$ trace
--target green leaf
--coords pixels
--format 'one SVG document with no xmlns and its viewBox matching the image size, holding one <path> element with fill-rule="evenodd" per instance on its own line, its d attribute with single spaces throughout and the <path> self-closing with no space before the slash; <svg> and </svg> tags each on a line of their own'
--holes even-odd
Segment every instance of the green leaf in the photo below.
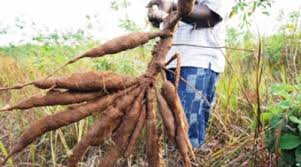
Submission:
<svg viewBox="0 0 301 167">
<path fill-rule="evenodd" d="M 292 85 L 286 84 L 276 84 L 272 86 L 271 89 L 271 93 L 276 96 L 281 96 L 285 98 L 286 98 L 290 95 L 288 94 L 294 90 L 294 87 Z"/>
<path fill-rule="evenodd" d="M 290 116 L 289 119 L 290 121 L 297 124 L 301 124 L 301 120 L 300 120 L 295 116 Z"/>
<path fill-rule="evenodd" d="M 283 110 L 289 109 L 290 107 L 290 101 L 288 100 L 283 100 L 285 101 L 281 101 L 281 102 L 276 105 Z"/>
<path fill-rule="evenodd" d="M 284 126 L 284 122 L 282 118 L 281 117 L 277 115 L 273 115 L 271 118 L 270 122 L 270 126 L 273 130 L 274 129 L 280 128 Z"/>
<path fill-rule="evenodd" d="M 262 113 L 261 116 L 261 121 L 264 122 L 268 123 L 272 117 L 273 115 L 273 113 L 267 112 L 266 113 Z"/>
<path fill-rule="evenodd" d="M 288 150 L 293 149 L 297 147 L 301 144 L 301 139 L 297 136 L 290 134 L 284 134 L 284 135 L 280 137 L 280 140 L 279 145 L 281 149 Z"/>
</svg>

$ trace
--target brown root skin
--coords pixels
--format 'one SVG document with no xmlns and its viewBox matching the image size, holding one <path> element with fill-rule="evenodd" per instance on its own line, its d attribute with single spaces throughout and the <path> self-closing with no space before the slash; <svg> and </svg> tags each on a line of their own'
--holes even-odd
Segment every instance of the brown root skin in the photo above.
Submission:
<svg viewBox="0 0 301 167">
<path fill-rule="evenodd" d="M 161 91 L 163 96 L 171 110 L 174 114 L 175 115 L 176 113 L 174 112 L 178 112 L 180 114 L 181 118 L 183 121 L 183 125 L 186 132 L 187 133 L 188 133 L 189 127 L 188 121 L 185 114 L 180 98 L 178 95 L 175 87 L 171 82 L 167 81 L 162 85 Z"/>
<path fill-rule="evenodd" d="M 120 117 L 124 114 L 120 110 L 114 107 L 110 107 L 109 109 L 105 111 L 101 117 L 99 117 L 95 123 L 84 136 L 78 144 L 74 147 L 72 151 L 73 153 L 70 158 L 69 158 L 67 163 L 67 167 L 76 167 L 78 163 L 88 148 L 93 145 L 100 144 L 108 137 L 109 137 L 113 130 L 118 125 L 120 121 Z"/>
<path fill-rule="evenodd" d="M 190 167 L 192 166 L 191 161 L 189 155 L 189 150 L 187 145 L 186 138 L 184 131 L 185 130 L 181 127 L 177 127 L 177 131 L 176 142 L 181 154 L 183 158 L 183 166 L 186 167 Z"/>
<path fill-rule="evenodd" d="M 37 88 L 44 89 L 57 88 L 73 90 L 78 91 L 98 91 L 109 90 L 107 91 L 121 90 L 128 87 L 138 83 L 138 78 L 134 79 L 132 78 L 119 75 L 109 72 L 87 72 L 85 73 L 77 73 L 73 74 L 69 77 L 53 78 L 47 79 L 34 82 L 34 86 L 39 87 Z"/>
<path fill-rule="evenodd" d="M 67 91 L 63 92 L 59 91 L 50 91 L 52 92 L 48 92 L 45 96 L 34 96 L 20 102 L 16 105 L 6 109 L 2 110 L 3 111 L 9 111 L 17 109 L 26 110 L 24 109 L 29 109 L 35 107 L 49 106 L 62 105 L 67 105 L 85 102 L 94 100 L 103 96 L 107 94 L 103 91 L 95 92 L 79 92 Z"/>
<path fill-rule="evenodd" d="M 29 128 L 24 131 L 19 140 L 12 149 L 9 155 L 6 160 L 2 163 L 5 164 L 9 157 L 13 156 L 21 151 L 26 147 L 33 142 L 39 137 L 49 131 L 55 130 L 62 127 L 79 121 L 95 113 L 103 111 L 105 109 L 115 101 L 119 97 L 123 95 L 127 96 L 124 94 L 130 93 L 134 93 L 138 94 L 139 91 L 133 89 L 137 87 L 131 87 L 131 88 L 121 91 L 112 95 L 105 96 L 95 101 L 84 104 L 79 105 L 74 108 L 68 109 L 65 111 L 56 113 L 34 122 Z"/>
<path fill-rule="evenodd" d="M 143 101 L 145 94 L 145 89 L 142 89 L 139 95 L 135 100 L 135 101 L 130 109 L 126 114 L 119 129 L 116 132 L 116 134 L 117 142 L 114 143 L 117 143 L 119 147 L 121 147 L 124 152 L 128 144 L 130 135 L 132 134 L 135 128 L 139 118 L 141 111 L 142 111 Z M 123 139 L 117 135 L 119 133 L 123 134 L 124 138 Z"/>
<path fill-rule="evenodd" d="M 165 34 L 166 33 L 160 31 L 158 32 L 137 32 L 131 33 L 127 35 L 116 38 L 105 43 L 100 46 L 101 47 L 95 48 L 85 53 L 82 57 L 99 57 L 108 54 L 113 54 L 121 52 L 126 50 L 135 48 L 146 43 L 150 40 L 157 37 L 164 36 Z"/>
<path fill-rule="evenodd" d="M 106 137 L 110 137 L 109 136 L 119 123 L 120 121 L 121 116 L 124 115 L 124 111 L 128 106 L 132 104 L 137 95 L 140 91 L 140 89 L 136 89 L 127 95 L 121 97 L 114 105 L 109 107 L 109 109 L 105 111 L 104 115 L 100 116 L 98 121 L 94 124 L 84 136 L 79 143 L 75 146 L 73 150 L 73 154 L 69 159 L 67 163 L 67 167 L 75 167 L 82 157 L 83 155 L 90 146 L 94 146 L 102 144 Z M 122 106 L 119 104 L 122 103 Z"/>
<path fill-rule="evenodd" d="M 98 166 L 99 167 L 114 167 L 115 161 L 119 158 L 121 150 L 119 150 L 118 146 L 115 145 L 115 146 L 110 147 L 108 151 L 107 150 L 103 158 L 99 161 Z"/>
<path fill-rule="evenodd" d="M 160 160 L 159 151 L 160 153 L 159 146 L 159 142 L 156 125 L 157 125 L 156 113 L 154 110 L 153 104 L 154 102 L 155 97 L 153 89 L 152 90 L 151 88 L 147 90 L 147 100 L 146 109 L 147 113 L 146 124 L 146 132 L 147 136 L 146 143 L 146 152 L 148 165 L 152 167 L 159 167 L 160 165 Z"/>
<path fill-rule="evenodd" d="M 142 89 L 142 90 L 132 106 L 126 114 L 122 120 L 122 122 L 118 129 L 116 131 L 112 138 L 114 142 L 114 143 L 105 154 L 103 158 L 101 159 L 99 164 L 100 166 L 113 167 L 115 162 L 124 152 L 127 147 L 129 140 L 130 135 L 134 130 L 140 114 L 141 113 L 143 100 L 144 99 L 145 89 Z"/>
<path fill-rule="evenodd" d="M 195 160 L 195 156 L 191 146 L 191 144 L 188 138 L 188 132 L 187 130 L 188 124 L 185 123 L 187 120 L 183 109 L 181 103 L 180 99 L 173 84 L 171 82 L 167 81 L 163 84 L 161 91 L 162 90 L 163 97 L 165 98 L 169 106 L 172 110 L 174 114 L 176 122 L 177 127 L 176 128 L 176 142 L 181 154 L 183 158 L 184 164 L 185 167 L 189 167 L 191 166 L 191 162 L 189 156 L 190 155 Z"/>
<path fill-rule="evenodd" d="M 162 36 L 166 36 L 165 32 L 158 31 L 160 32 L 136 32 L 125 35 L 111 40 L 101 45 L 100 47 L 91 49 L 83 54 L 72 59 L 66 63 L 66 64 L 59 68 L 60 69 L 70 64 L 74 63 L 83 58 L 88 57 L 93 58 L 97 57 L 101 57 L 105 55 L 118 53 L 124 51 L 135 48 L 141 45 L 146 44 L 149 40 Z"/>
<path fill-rule="evenodd" d="M 173 143 L 175 142 L 176 130 L 175 119 L 173 114 L 166 101 L 163 97 L 159 91 L 156 91 L 157 100 L 158 108 L 159 111 L 161 115 L 163 122 L 165 128 L 167 133 L 168 139 Z"/>
<path fill-rule="evenodd" d="M 143 107 L 143 109 L 141 113 L 140 114 L 138 121 L 136 125 L 136 127 L 132 135 L 131 135 L 129 143 L 127 148 L 124 154 L 124 157 L 127 158 L 131 155 L 134 150 L 135 146 L 135 145 L 142 130 L 143 129 L 146 118 L 146 114 L 145 107 Z"/>
<path fill-rule="evenodd" d="M 26 147 L 33 142 L 39 137 L 45 133 L 49 131 L 55 130 L 64 126 L 71 124 L 91 115 L 94 112 L 99 112 L 103 106 L 98 106 L 97 107 L 95 103 L 89 103 L 72 110 L 68 110 L 51 115 L 44 118 L 33 123 L 28 129 L 24 131 L 19 140 L 12 150 L 11 151 L 10 156 L 11 156 L 18 153 L 24 149 Z"/>
</svg>

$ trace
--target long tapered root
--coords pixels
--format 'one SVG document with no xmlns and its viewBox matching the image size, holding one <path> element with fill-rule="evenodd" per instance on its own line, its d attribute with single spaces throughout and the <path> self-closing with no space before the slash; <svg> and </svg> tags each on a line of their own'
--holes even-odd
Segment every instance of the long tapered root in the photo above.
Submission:
<svg viewBox="0 0 301 167">
<path fill-rule="evenodd" d="M 28 86 L 33 85 L 33 82 L 29 82 L 31 83 L 27 83 L 14 86 L 5 88 L 0 88 L 0 92 L 4 91 L 15 90 L 21 89 Z"/>
<path fill-rule="evenodd" d="M 125 101 L 124 98 L 128 96 L 127 93 L 137 94 L 139 90 L 132 90 L 136 88 L 131 86 L 131 88 L 121 91 L 115 94 L 106 96 L 95 101 L 84 104 L 79 105 L 74 108 L 70 108 L 62 112 L 57 113 L 46 117 L 40 120 L 34 122 L 28 129 L 24 131 L 19 140 L 12 149 L 8 157 L 8 158 L 20 152 L 26 147 L 33 142 L 39 137 L 49 131 L 51 131 L 79 121 L 95 113 L 99 113 L 105 109 L 115 101 L 115 99 L 123 95 L 123 101 Z"/>
<path fill-rule="evenodd" d="M 147 161 L 149 165 L 150 166 L 155 167 L 159 167 L 160 165 L 159 146 L 159 141 L 156 127 L 157 123 L 156 117 L 156 113 L 154 110 L 153 101 L 154 103 L 155 97 L 153 89 L 148 89 L 147 94 L 147 98 L 146 109 L 147 113 L 146 124 L 146 132 L 147 136 L 146 143 L 146 149 Z"/>
<path fill-rule="evenodd" d="M 120 120 L 120 117 L 124 114 L 120 110 L 114 107 L 112 107 L 109 109 L 101 116 L 84 136 L 78 144 L 74 147 L 72 151 L 73 153 L 69 159 L 68 158 L 67 166 L 69 167 L 73 167 L 77 166 L 78 161 L 82 158 L 83 155 L 86 151 L 89 146 L 96 145 L 95 143 L 101 144 L 107 137 L 109 137 L 113 130 L 119 124 Z"/>
<path fill-rule="evenodd" d="M 178 95 L 175 86 L 170 82 L 168 81 L 164 83 L 161 89 L 162 94 L 168 105 L 170 107 L 174 114 L 176 113 L 174 112 L 178 112 L 178 114 L 180 114 L 181 119 L 183 122 L 183 126 L 186 133 L 188 133 L 189 127 L 188 121 L 185 115 L 185 113 L 183 107 L 181 103 L 180 97 Z"/>
<path fill-rule="evenodd" d="M 175 142 L 176 130 L 176 124 L 175 119 L 173 113 L 168 105 L 166 101 L 162 95 L 159 91 L 156 91 L 157 100 L 158 108 L 159 111 L 163 121 L 164 126 L 167 132 L 168 139 L 174 143 Z"/>
<path fill-rule="evenodd" d="M 146 43 L 150 40 L 157 37 L 163 36 L 167 35 L 163 32 L 159 31 L 160 32 L 137 32 L 131 33 L 127 35 L 116 38 L 105 43 L 98 48 L 95 48 L 83 54 L 81 57 L 98 57 L 108 54 L 120 53 L 119 52 L 134 48 L 135 48 Z"/>
<path fill-rule="evenodd" d="M 138 79 L 132 79 L 134 78 L 119 75 L 109 72 L 87 72 L 85 73 L 77 73 L 73 74 L 69 77 L 56 78 L 52 78 L 44 80 L 34 82 L 34 85 L 39 88 L 43 89 L 56 88 L 66 89 L 78 91 L 93 91 L 114 90 L 118 90 L 126 88 L 135 84 L 138 82 Z"/>
<path fill-rule="evenodd" d="M 130 140 L 126 150 L 124 154 L 125 159 L 126 158 L 130 156 L 134 150 L 136 143 L 141 132 L 144 126 L 146 118 L 146 114 L 145 107 L 144 107 L 142 112 L 140 114 L 138 121 L 136 125 L 136 127 L 131 137 L 130 136 Z"/>
<path fill-rule="evenodd" d="M 191 146 L 191 144 L 188 138 L 188 125 L 186 117 L 183 109 L 181 103 L 180 99 L 173 84 L 171 82 L 167 81 L 166 83 L 165 81 L 162 87 L 162 93 L 168 104 L 168 105 L 172 110 L 174 114 L 177 127 L 176 128 L 176 142 L 181 154 L 183 158 L 183 162 L 185 167 L 189 167 L 191 166 L 190 155 L 195 160 L 195 156 Z"/>
<path fill-rule="evenodd" d="M 130 134 L 135 130 L 136 122 L 137 124 L 142 109 L 142 105 L 145 92 L 144 88 L 140 93 L 133 105 L 124 117 L 120 126 L 116 131 L 112 138 L 114 143 L 105 154 L 103 158 L 100 160 L 99 165 L 100 166 L 113 167 L 115 162 L 125 151 L 129 142 Z"/>
<path fill-rule="evenodd" d="M 95 124 L 83 138 L 75 147 L 73 150 L 73 155 L 69 158 L 67 166 L 70 167 L 76 166 L 77 162 L 81 159 L 82 156 L 89 146 L 91 146 L 100 145 L 103 141 L 104 137 L 108 137 L 108 133 L 109 135 L 116 127 L 119 123 L 120 122 L 119 118 L 124 114 L 124 110 L 132 103 L 138 93 L 139 93 L 140 89 L 136 89 L 136 90 L 127 95 L 124 96 L 117 102 L 106 111 L 104 116 L 101 117 L 100 121 L 96 122 Z"/>
<path fill-rule="evenodd" d="M 35 107 L 49 106 L 62 105 L 68 105 L 73 104 L 86 102 L 90 101 L 95 100 L 107 94 L 107 93 L 103 91 L 95 92 L 84 92 L 64 91 L 55 90 L 57 91 L 52 91 L 48 92 L 45 96 L 34 96 L 20 102 L 14 106 L 1 110 L 4 111 L 9 111 L 17 109 L 26 110 L 24 109 L 29 109 Z"/>
</svg>

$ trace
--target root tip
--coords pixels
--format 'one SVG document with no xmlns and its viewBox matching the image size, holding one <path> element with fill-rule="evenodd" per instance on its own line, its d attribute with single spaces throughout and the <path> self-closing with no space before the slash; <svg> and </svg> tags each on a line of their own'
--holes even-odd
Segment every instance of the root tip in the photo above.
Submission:
<svg viewBox="0 0 301 167">
<path fill-rule="evenodd" d="M 13 109 L 0 109 L 0 113 L 3 112 L 11 111 Z"/>
<path fill-rule="evenodd" d="M 9 88 L 0 88 L 0 92 L 5 91 L 9 90 L 7 89 Z"/>
<path fill-rule="evenodd" d="M 21 84 L 23 85 L 17 85 L 12 87 L 4 88 L 0 88 L 0 92 L 5 91 L 15 90 L 24 88 L 25 87 L 29 86 L 33 84 L 33 82 L 29 82 L 31 83 Z"/>
<path fill-rule="evenodd" d="M 14 108 L 8 105 L 4 106 L 4 107 L 0 109 L 0 112 L 4 112 L 13 110 Z"/>
</svg>

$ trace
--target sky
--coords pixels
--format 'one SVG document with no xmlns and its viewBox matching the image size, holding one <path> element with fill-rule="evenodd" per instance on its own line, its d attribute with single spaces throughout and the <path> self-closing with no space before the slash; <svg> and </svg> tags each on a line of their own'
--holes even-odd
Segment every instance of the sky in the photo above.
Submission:
<svg viewBox="0 0 301 167">
<path fill-rule="evenodd" d="M 61 32 L 72 32 L 89 26 L 89 22 L 86 16 L 89 15 L 92 21 L 93 28 L 88 31 L 95 39 L 104 40 L 118 36 L 124 33 L 118 26 L 120 23 L 119 19 L 124 16 L 124 12 L 121 11 L 117 12 L 110 8 L 111 4 L 111 0 L 46 0 L 2 0 L 0 7 L 0 31 L 4 29 L 8 33 L 5 35 L 0 35 L 0 46 L 10 43 L 22 43 L 26 42 L 38 34 L 48 34 L 56 31 Z M 284 9 L 287 12 L 298 9 L 301 10 L 301 0 L 275 0 L 271 10 L 272 15 L 268 17 L 260 15 L 256 16 L 256 22 L 262 34 L 271 34 L 277 27 L 278 22 L 276 20 L 280 10 Z M 139 25 L 143 27 L 145 23 L 146 14 L 147 10 L 145 6 L 149 0 L 129 0 L 130 4 L 128 11 L 129 18 L 135 21 Z M 237 18 L 229 21 L 230 25 L 235 26 L 241 21 Z M 17 25 L 26 27 L 21 30 L 14 25 Z"/>
</svg>

